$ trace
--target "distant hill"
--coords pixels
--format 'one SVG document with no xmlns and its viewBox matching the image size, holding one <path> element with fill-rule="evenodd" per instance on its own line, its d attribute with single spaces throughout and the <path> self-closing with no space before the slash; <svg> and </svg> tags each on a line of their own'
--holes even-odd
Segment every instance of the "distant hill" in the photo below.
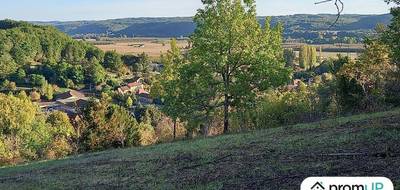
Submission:
<svg viewBox="0 0 400 190">
<path fill-rule="evenodd" d="M 38 24 L 53 25 L 62 31 L 72 36 L 107 36 L 118 37 L 122 36 L 131 37 L 172 37 L 189 36 L 195 29 L 195 25 L 192 20 L 192 17 L 172 17 L 170 18 L 133 18 L 117 19 L 97 21 L 83 21 L 61 22 L 34 22 Z M 298 14 L 300 15 L 280 16 L 272 17 L 272 25 L 281 22 L 284 26 L 285 30 L 284 34 L 286 39 L 311 40 L 315 41 L 320 38 L 335 39 L 337 38 L 352 37 L 360 41 L 366 35 L 372 32 L 377 23 L 388 24 L 392 18 L 390 14 L 378 15 L 343 15 L 337 25 L 331 27 L 332 23 L 336 19 L 336 15 L 323 14 L 315 15 Z M 264 24 L 264 17 L 259 17 L 260 23 Z M 321 37 L 321 34 L 326 35 Z"/>
</svg>

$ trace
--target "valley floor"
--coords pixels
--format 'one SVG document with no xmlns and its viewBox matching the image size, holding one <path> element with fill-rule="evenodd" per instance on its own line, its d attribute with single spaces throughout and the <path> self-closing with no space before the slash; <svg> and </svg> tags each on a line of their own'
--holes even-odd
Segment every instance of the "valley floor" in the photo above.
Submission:
<svg viewBox="0 0 400 190">
<path fill-rule="evenodd" d="M 300 184 L 306 177 L 313 176 L 384 176 L 390 178 L 396 186 L 400 186 L 400 110 L 360 115 L 329 120 L 315 123 L 269 129 L 241 134 L 228 135 L 212 138 L 178 142 L 139 148 L 123 149 L 80 155 L 62 160 L 33 163 L 25 165 L 0 169 L 0 189 L 299 189 Z"/>
</svg>

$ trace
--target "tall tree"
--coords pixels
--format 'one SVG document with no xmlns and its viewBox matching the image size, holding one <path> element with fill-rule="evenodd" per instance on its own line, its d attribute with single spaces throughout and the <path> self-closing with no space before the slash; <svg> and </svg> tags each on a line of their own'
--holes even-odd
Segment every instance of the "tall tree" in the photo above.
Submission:
<svg viewBox="0 0 400 190">
<path fill-rule="evenodd" d="M 282 29 L 281 24 L 272 29 L 269 24 L 271 20 L 267 20 L 264 29 L 259 25 L 256 15 L 256 8 L 254 0 L 203 0 L 204 8 L 199 10 L 194 19 L 197 28 L 191 38 L 193 47 L 189 52 L 192 64 L 198 64 L 202 67 L 209 70 L 212 75 L 209 79 L 216 87 L 217 93 L 222 101 L 224 116 L 224 133 L 228 132 L 229 128 L 229 116 L 231 111 L 239 106 L 246 104 L 250 101 L 255 98 L 254 94 L 261 90 L 264 90 L 270 87 L 282 84 L 288 77 L 288 71 L 284 69 L 283 52 L 281 47 L 282 37 Z"/>
<path fill-rule="evenodd" d="M 309 64 L 309 59 L 308 50 L 307 46 L 302 46 L 299 53 L 299 63 L 301 68 L 306 69 L 308 68 Z"/>
<path fill-rule="evenodd" d="M 391 9 L 391 13 L 393 16 L 391 24 L 389 26 L 384 36 L 383 34 L 383 41 L 387 44 L 388 44 L 391 49 L 392 53 L 391 57 L 395 63 L 400 64 L 400 7 L 394 7 Z M 392 2 L 398 4 L 396 5 L 400 5 L 400 0 L 386 0 L 386 2 Z"/>
<path fill-rule="evenodd" d="M 382 95 L 384 86 L 387 75 L 393 70 L 393 66 L 390 62 L 389 53 L 390 53 L 389 49 L 387 45 L 383 44 L 379 41 L 374 40 L 372 41 L 366 41 L 366 50 L 360 57 L 357 61 L 346 64 L 341 68 L 339 72 L 339 76 L 348 81 L 355 83 L 361 87 L 362 93 L 366 100 L 368 105 L 372 105 L 375 103 L 373 95 Z M 348 94 L 345 96 L 352 96 L 353 92 L 352 94 Z"/>
<path fill-rule="evenodd" d="M 313 46 L 309 46 L 310 50 L 309 49 L 310 55 L 310 64 L 313 69 L 314 67 L 318 66 L 317 63 L 317 51 L 315 47 Z"/>
<path fill-rule="evenodd" d="M 307 45 L 305 45 L 301 47 L 300 52 L 299 58 L 300 60 L 300 67 L 305 69 L 309 69 L 317 66 L 317 51 L 315 47 Z"/>
<path fill-rule="evenodd" d="M 151 68 L 150 67 L 151 61 L 149 57 L 146 53 L 143 52 L 143 53 L 139 55 L 139 61 L 136 65 L 135 71 L 138 72 L 147 73 L 149 72 Z"/>
<path fill-rule="evenodd" d="M 153 96 L 159 97 L 163 100 L 164 104 L 162 108 L 163 112 L 167 114 L 170 118 L 171 117 L 174 123 L 173 130 L 173 138 L 176 139 L 176 128 L 179 112 L 182 111 L 179 106 L 181 102 L 177 97 L 178 90 L 176 82 L 179 76 L 179 70 L 186 61 L 179 48 L 175 39 L 172 39 L 170 43 L 170 49 L 165 56 L 162 56 L 162 62 L 164 66 L 164 70 L 158 78 L 157 82 L 154 83 L 152 89 Z"/>
<path fill-rule="evenodd" d="M 104 60 L 103 64 L 105 68 L 107 68 L 111 69 L 115 71 L 118 71 L 123 65 L 123 63 L 120 55 L 115 51 L 109 51 L 105 53 Z"/>
<path fill-rule="evenodd" d="M 296 57 L 296 54 L 293 49 L 289 48 L 291 49 L 285 49 L 284 52 L 283 56 L 284 56 L 285 61 L 286 65 L 284 66 L 289 67 L 293 67 Z"/>
</svg>

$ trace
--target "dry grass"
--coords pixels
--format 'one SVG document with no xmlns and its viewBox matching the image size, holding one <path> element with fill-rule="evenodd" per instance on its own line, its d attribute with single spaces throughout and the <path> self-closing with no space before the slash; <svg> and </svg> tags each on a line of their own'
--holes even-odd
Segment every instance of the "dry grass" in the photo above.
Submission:
<svg viewBox="0 0 400 190">
<path fill-rule="evenodd" d="M 121 54 L 140 54 L 144 52 L 153 58 L 158 58 L 162 53 L 166 53 L 170 48 L 170 40 L 159 40 L 155 39 L 153 40 L 139 40 L 119 41 L 115 41 L 111 44 L 107 44 L 96 45 L 96 46 L 104 51 L 110 51 L 114 50 Z M 186 40 L 179 40 L 178 42 L 178 46 L 182 48 L 185 48 L 188 44 Z M 143 47 L 139 47 L 139 45 L 143 45 Z"/>
<path fill-rule="evenodd" d="M 150 39 L 133 38 L 131 39 L 125 39 L 121 40 L 115 39 L 110 39 L 110 41 L 96 42 L 96 46 L 104 51 L 110 51 L 114 50 L 121 54 L 140 54 L 144 52 L 154 59 L 158 59 L 161 54 L 167 52 L 170 48 L 169 44 L 171 40 L 167 39 Z M 362 45 L 358 44 L 354 44 L 350 45 L 349 44 L 341 45 L 334 45 L 326 44 L 324 45 L 314 45 L 317 49 L 322 48 L 330 51 L 323 51 L 321 55 L 323 59 L 324 58 L 336 58 L 338 54 L 351 57 L 353 60 L 359 56 L 359 53 L 353 52 L 346 52 L 346 49 L 363 49 Z M 293 48 L 297 49 L 305 44 L 283 44 L 283 48 Z M 179 40 L 177 45 L 181 48 L 184 48 L 188 46 L 188 42 L 185 40 Z M 338 48 L 338 52 L 333 51 Z M 143 45 L 143 47 L 139 47 L 139 45 Z"/>
</svg>

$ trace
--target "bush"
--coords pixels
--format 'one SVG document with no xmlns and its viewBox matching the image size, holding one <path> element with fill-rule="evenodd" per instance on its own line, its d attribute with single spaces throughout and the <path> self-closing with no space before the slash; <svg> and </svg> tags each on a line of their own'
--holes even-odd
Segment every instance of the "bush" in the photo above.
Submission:
<svg viewBox="0 0 400 190">
<path fill-rule="evenodd" d="M 139 145 L 144 146 L 145 146 L 149 145 L 154 144 L 157 142 L 157 138 L 153 127 L 151 125 L 142 123 L 139 126 L 139 136 L 140 138 Z"/>
<path fill-rule="evenodd" d="M 267 94 L 262 101 L 260 101 L 257 107 L 256 112 L 255 125 L 257 128 L 272 127 L 311 121 L 315 120 L 320 116 L 315 114 L 318 113 L 318 97 L 314 90 L 304 86 L 305 87 L 299 87 L 300 89 L 295 91 L 283 92 L 274 91 Z"/>
<path fill-rule="evenodd" d="M 83 110 L 83 122 L 81 122 L 79 128 L 83 129 L 82 134 L 80 138 L 83 143 L 83 148 L 87 150 L 99 150 L 107 148 L 114 148 L 137 145 L 140 145 L 138 133 L 139 127 L 134 117 L 123 107 L 112 104 L 109 97 L 104 94 L 102 98 L 99 102 L 94 100 L 90 101 L 88 105 Z"/>
<path fill-rule="evenodd" d="M 48 84 L 47 82 L 47 80 L 43 86 L 42 84 L 40 91 L 42 96 L 43 96 L 48 100 L 52 100 L 53 98 L 54 93 L 54 89 L 52 85 Z"/>
<path fill-rule="evenodd" d="M 72 146 L 70 144 L 66 139 L 62 138 L 55 138 L 46 148 L 43 153 L 43 157 L 46 159 L 53 159 L 62 158 L 66 156 L 70 155 L 73 150 Z"/>
<path fill-rule="evenodd" d="M 30 94 L 31 101 L 37 102 L 35 101 L 40 101 L 41 97 L 40 93 L 36 92 L 37 91 L 32 91 Z"/>
<path fill-rule="evenodd" d="M 32 86 L 39 87 L 45 84 L 46 82 L 46 80 L 44 76 L 35 74 L 31 74 L 30 76 L 29 74 L 29 81 Z"/>
</svg>

